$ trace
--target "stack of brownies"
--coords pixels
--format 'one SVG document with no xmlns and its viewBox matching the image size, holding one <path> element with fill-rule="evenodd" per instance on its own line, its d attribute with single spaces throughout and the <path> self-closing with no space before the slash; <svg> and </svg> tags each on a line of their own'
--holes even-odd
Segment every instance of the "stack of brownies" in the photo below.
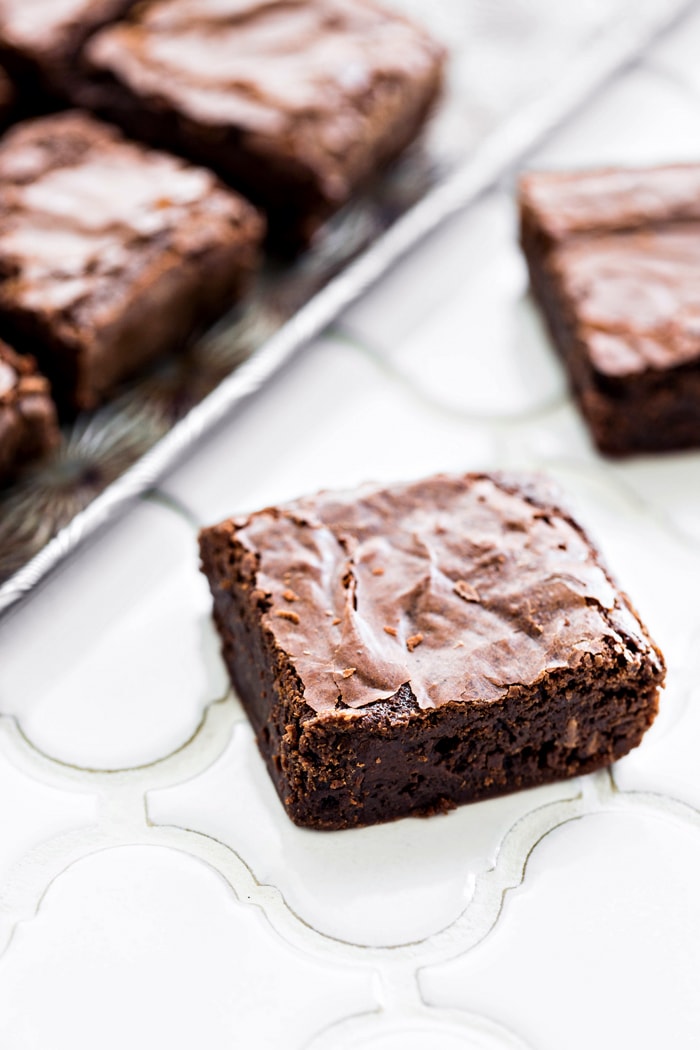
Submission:
<svg viewBox="0 0 700 1050">
<path fill-rule="evenodd" d="M 10 479 L 24 463 L 56 446 L 58 417 L 96 407 L 155 357 L 181 346 L 192 332 L 219 316 L 243 294 L 261 261 L 263 240 L 288 252 L 304 246 L 328 217 L 417 136 L 440 90 L 444 52 L 420 27 L 366 0 L 161 0 L 135 5 L 133 0 L 79 0 L 54 5 L 38 0 L 0 0 L 0 61 L 7 72 L 0 81 L 0 114 L 19 121 L 0 140 L 0 335 L 13 349 L 0 348 L 0 479 Z"/>
</svg>

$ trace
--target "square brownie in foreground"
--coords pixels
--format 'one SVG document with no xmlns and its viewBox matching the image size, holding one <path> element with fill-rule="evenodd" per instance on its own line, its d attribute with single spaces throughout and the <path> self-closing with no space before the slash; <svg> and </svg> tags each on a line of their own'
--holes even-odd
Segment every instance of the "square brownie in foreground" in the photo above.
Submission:
<svg viewBox="0 0 700 1050">
<path fill-rule="evenodd" d="M 521 239 L 529 267 L 532 289 L 544 313 L 556 345 L 567 366 L 575 394 L 595 440 L 602 452 L 614 455 L 700 447 L 700 165 L 689 164 L 642 169 L 606 169 L 574 173 L 544 172 L 525 175 L 520 182 Z"/>
<path fill-rule="evenodd" d="M 656 715 L 664 662 L 625 595 L 612 582 L 590 541 L 541 479 L 475 474 L 458 477 L 442 476 L 389 488 L 366 488 L 349 497 L 326 493 L 205 528 L 200 535 L 202 565 L 214 596 L 214 615 L 230 676 L 256 732 L 259 745 L 289 817 L 300 825 L 331 830 L 448 810 L 457 805 L 584 773 L 611 763 L 637 745 Z"/>
<path fill-rule="evenodd" d="M 29 462 L 43 457 L 57 445 L 60 438 L 55 407 L 51 397 L 48 381 L 38 373 L 32 358 L 17 354 L 0 340 L 0 484 L 12 480 L 20 469 Z"/>
<path fill-rule="evenodd" d="M 0 332 L 19 350 L 33 353 L 51 382 L 55 398 L 68 410 L 92 408 L 111 393 L 116 385 L 166 350 L 177 349 L 196 327 L 211 321 L 232 305 L 246 287 L 258 263 L 265 223 L 251 205 L 218 182 L 209 171 L 125 140 L 117 131 L 80 113 L 66 113 L 17 124 L 0 142 Z"/>
<path fill-rule="evenodd" d="M 30 110 L 42 104 L 44 97 L 64 97 L 68 88 L 68 82 L 74 73 L 76 61 L 81 48 L 91 33 L 125 14 L 137 0 L 0 0 L 0 60 L 6 64 L 19 88 L 23 107 Z"/>
<path fill-rule="evenodd" d="M 155 0 L 138 5 L 130 18 L 95 35 L 85 49 L 86 81 L 74 100 L 124 127 L 133 136 L 171 149 L 208 166 L 268 212 L 273 239 L 290 246 L 308 241 L 317 227 L 361 185 L 402 151 L 418 134 L 441 88 L 444 51 L 421 27 L 369 0 Z"/>
</svg>

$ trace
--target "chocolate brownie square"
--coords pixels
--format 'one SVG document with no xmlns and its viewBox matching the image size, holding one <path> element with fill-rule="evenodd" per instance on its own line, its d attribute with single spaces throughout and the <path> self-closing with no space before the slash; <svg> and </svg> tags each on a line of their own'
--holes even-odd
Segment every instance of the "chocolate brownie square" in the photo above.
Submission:
<svg viewBox="0 0 700 1050">
<path fill-rule="evenodd" d="M 441 476 L 384 489 L 368 487 L 352 495 L 324 494 L 224 522 L 200 532 L 201 566 L 209 581 L 226 664 L 287 813 L 300 826 L 335 829 L 448 810 L 457 805 L 588 772 L 611 763 L 637 745 L 655 717 L 665 664 L 626 596 L 614 585 L 593 545 L 542 479 L 473 473 L 462 477 Z"/>
<path fill-rule="evenodd" d="M 59 442 L 59 433 L 55 408 L 50 393 L 48 380 L 37 372 L 34 361 L 28 356 L 16 354 L 8 345 L 0 341 L 0 485 L 12 479 L 26 463 L 42 457 L 52 450 Z"/>
<path fill-rule="evenodd" d="M 520 181 L 521 239 L 529 267 L 532 290 L 545 315 L 555 343 L 567 366 L 574 392 L 600 451 L 613 455 L 700 447 L 700 165 L 691 164 L 639 169 L 606 169 L 573 173 L 547 172 L 527 174 Z"/>
<path fill-rule="evenodd" d="M 0 59 L 11 72 L 20 89 L 23 106 L 28 109 L 34 108 L 43 101 L 44 96 L 64 96 L 67 90 L 68 83 L 74 72 L 76 60 L 82 46 L 91 33 L 126 13 L 137 0 L 0 0 Z"/>
<path fill-rule="evenodd" d="M 115 386 L 162 352 L 179 346 L 195 327 L 208 322 L 230 307 L 246 286 L 257 265 L 264 223 L 250 204 L 218 182 L 210 172 L 128 141 L 113 129 L 77 112 L 31 120 L 14 128 L 0 142 L 0 327 L 15 347 L 33 352 L 51 381 L 56 398 L 67 408 L 90 409 L 111 393 Z"/>
<path fill-rule="evenodd" d="M 291 245 L 308 240 L 321 222 L 346 201 L 356 189 L 401 152 L 418 134 L 440 90 L 444 52 L 421 27 L 369 0 L 156 0 L 140 4 L 129 19 L 97 33 L 84 50 L 89 76 L 75 100 L 126 128 L 133 136 L 172 149 L 210 167 L 268 212 L 274 237 Z"/>
</svg>

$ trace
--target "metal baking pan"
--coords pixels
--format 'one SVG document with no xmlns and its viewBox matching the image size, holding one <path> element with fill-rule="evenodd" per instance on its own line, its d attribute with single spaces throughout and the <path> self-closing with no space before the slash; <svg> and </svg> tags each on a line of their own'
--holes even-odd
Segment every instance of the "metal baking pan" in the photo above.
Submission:
<svg viewBox="0 0 700 1050">
<path fill-rule="evenodd" d="M 554 4 L 535 0 L 394 0 L 395 4 L 428 24 L 450 49 L 448 88 L 421 145 L 413 148 L 371 188 L 335 218 L 305 255 L 286 267 L 268 265 L 244 305 L 180 354 L 161 363 L 108 405 L 64 428 L 62 446 L 51 461 L 33 470 L 0 497 L 0 614 L 6 612 L 97 530 L 123 513 L 133 499 L 153 486 L 199 438 L 229 414 L 429 232 L 470 203 L 519 162 L 623 66 L 640 54 L 697 3 L 686 0 L 604 0 L 580 5 Z"/>
</svg>

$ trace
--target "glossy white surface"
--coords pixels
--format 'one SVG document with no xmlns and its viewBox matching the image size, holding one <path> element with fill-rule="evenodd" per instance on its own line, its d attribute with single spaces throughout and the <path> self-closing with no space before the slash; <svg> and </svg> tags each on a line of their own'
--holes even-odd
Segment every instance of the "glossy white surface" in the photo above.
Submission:
<svg viewBox="0 0 700 1050">
<path fill-rule="evenodd" d="M 539 844 L 529 859 L 524 888 L 507 900 L 500 923 L 485 943 L 458 961 L 422 972 L 420 985 L 429 1004 L 479 1010 L 504 1021 L 540 1050 L 589 1050 L 593 1046 L 628 1046 L 640 1050 L 655 1050 L 660 1046 L 693 1047 L 700 1029 L 700 1001 L 697 995 L 700 943 L 695 935 L 700 923 L 700 904 L 694 889 L 700 872 L 700 838 L 673 820 L 640 813 L 600 813 L 556 829 Z"/>
<path fill-rule="evenodd" d="M 162 503 L 144 500 L 128 517 L 47 583 L 38 600 L 24 607 L 3 626 L 0 642 L 0 708 L 17 716 L 24 731 L 36 746 L 61 760 L 93 768 L 118 768 L 150 762 L 184 743 L 199 724 L 204 706 L 224 694 L 227 686 L 210 621 L 207 585 L 197 570 L 197 549 L 192 526 Z"/>
<path fill-rule="evenodd" d="M 580 795 L 581 783 L 573 781 L 460 809 L 438 820 L 410 819 L 347 833 L 321 834 L 295 827 L 286 816 L 261 760 L 249 725 L 240 722 L 224 755 L 196 781 L 148 794 L 148 816 L 156 824 L 183 826 L 205 833 L 226 844 L 246 860 L 258 881 L 276 886 L 299 918 L 324 934 L 350 943 L 387 946 L 422 940 L 452 924 L 463 912 L 473 898 L 476 876 L 494 866 L 500 844 L 511 827 L 535 808 Z M 213 808 L 212 799 L 227 799 L 227 805 Z"/>
<path fill-rule="evenodd" d="M 130 1046 L 332 1050 L 617 1050 L 696 1049 L 700 1030 L 697 979 L 700 966 L 700 774 L 696 757 L 700 732 L 700 453 L 612 462 L 599 458 L 566 391 L 565 377 L 529 300 L 515 237 L 512 179 L 426 242 L 192 455 L 153 495 L 66 567 L 0 627 L 0 1047 L 9 1050 L 82 1050 Z M 196 525 L 323 488 L 488 467 L 543 469 L 557 478 L 666 653 L 670 672 L 660 716 L 641 747 L 606 773 L 433 817 L 351 832 L 318 834 L 294 828 L 283 813 L 237 701 L 229 694 L 211 623 L 206 585 L 197 570 Z M 541 149 L 532 164 L 570 165 L 700 157 L 700 15 L 671 34 Z M 496 18 L 492 5 L 482 4 L 479 18 Z"/>
<path fill-rule="evenodd" d="M 234 901 L 219 876 L 202 864 L 168 850 L 131 845 L 115 851 L 96 853 L 69 870 L 50 888 L 35 921 L 18 929 L 11 950 L 0 963 L 0 1013 L 11 1031 L 22 1032 L 24 1046 L 55 1046 L 56 1033 L 70 1033 L 70 1046 L 82 1050 L 98 1046 L 117 1050 L 126 1046 L 202 1046 L 212 1050 L 226 1050 L 239 1042 L 241 1031 L 248 1031 L 255 1046 L 301 1045 L 319 1029 L 345 1015 L 373 1007 L 370 970 L 334 965 L 296 953 L 271 931 L 258 910 Z M 36 1009 L 36 987 L 42 988 L 41 1009 Z M 280 992 L 276 1009 L 269 1007 Z"/>
</svg>

